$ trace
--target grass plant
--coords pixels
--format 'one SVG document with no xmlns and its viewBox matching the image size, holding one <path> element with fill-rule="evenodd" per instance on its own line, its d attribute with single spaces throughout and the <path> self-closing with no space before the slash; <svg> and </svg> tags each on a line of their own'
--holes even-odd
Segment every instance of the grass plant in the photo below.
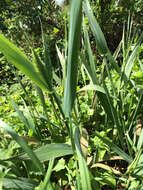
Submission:
<svg viewBox="0 0 143 190">
<path fill-rule="evenodd" d="M 32 101 L 21 79 L 17 77 L 27 100 L 22 102 L 26 110 L 21 111 L 18 107 L 15 101 L 11 98 L 11 100 L 20 119 L 24 124 L 25 128 L 26 138 L 22 135 L 16 133 L 7 123 L 0 119 L 0 127 L 11 136 L 6 136 L 5 146 L 8 147 L 8 143 L 14 139 L 18 144 L 18 148 L 13 148 L 14 152 L 9 154 L 8 158 L 4 159 L 0 159 L 0 184 L 2 189 L 45 190 L 70 189 L 81 190 L 104 189 L 108 188 L 113 189 L 142 189 L 142 173 L 143 159 L 142 154 L 143 134 L 142 130 L 138 137 L 136 130 L 136 124 L 142 113 L 143 92 L 141 85 L 139 86 L 134 79 L 134 71 L 136 68 L 141 71 L 141 76 L 143 71 L 142 60 L 140 57 L 142 47 L 143 34 L 139 33 L 133 34 L 133 30 L 132 21 L 130 15 L 127 25 L 127 30 L 125 25 L 121 41 L 114 54 L 111 53 L 103 33 L 93 13 L 88 0 L 83 1 L 72 0 L 70 5 L 69 22 L 68 48 L 67 59 L 57 46 L 57 54 L 61 63 L 62 78 L 55 71 L 50 58 L 46 36 L 42 30 L 43 48 L 43 57 L 39 56 L 30 43 L 33 59 L 29 59 L 24 53 L 1 34 L 0 35 L 0 51 L 6 58 L 9 63 L 13 65 L 34 82 L 33 91 L 37 93 L 43 111 L 37 110 L 36 106 L 32 109 L 33 105 Z M 96 55 L 92 50 L 88 29 L 90 26 L 92 33 L 95 38 L 96 50 Z M 6 155 L 3 139 L 3 148 L 0 148 L 3 155 Z M 47 130 L 48 135 L 45 137 L 42 130 Z M 32 143 L 33 137 L 36 142 L 36 146 Z M 49 105 L 50 111 L 47 110 Z M 46 97 L 48 97 L 48 105 Z M 87 131 L 86 136 L 84 131 Z"/>
</svg>

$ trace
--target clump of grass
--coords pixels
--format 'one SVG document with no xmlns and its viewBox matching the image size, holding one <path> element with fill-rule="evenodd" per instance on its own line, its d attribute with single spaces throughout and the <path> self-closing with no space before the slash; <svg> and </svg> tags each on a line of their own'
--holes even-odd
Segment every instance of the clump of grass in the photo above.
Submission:
<svg viewBox="0 0 143 190">
<path fill-rule="evenodd" d="M 6 170 L 1 180 L 3 188 L 15 189 L 19 188 L 24 189 L 33 189 L 36 187 L 41 190 L 50 189 L 62 189 L 69 183 L 72 188 L 79 190 L 101 189 L 105 185 L 114 189 L 118 187 L 117 183 L 124 183 L 126 188 L 141 187 L 142 183 L 142 173 L 139 171 L 142 167 L 142 131 L 139 137 L 136 136 L 135 127 L 138 116 L 141 112 L 143 96 L 142 91 L 139 94 L 136 84 L 131 78 L 133 72 L 134 64 L 139 61 L 142 70 L 142 64 L 139 58 L 139 49 L 142 43 L 143 33 L 136 41 L 131 39 L 131 33 L 132 23 L 129 16 L 127 32 L 127 40 L 124 29 L 122 40 L 113 56 L 108 47 L 103 33 L 93 14 L 88 0 L 82 2 L 82 0 L 72 0 L 70 10 L 70 14 L 68 44 L 68 54 L 66 60 L 57 47 L 57 52 L 59 56 L 63 70 L 63 78 L 60 79 L 58 75 L 53 71 L 45 35 L 42 31 L 44 60 L 42 60 L 32 47 L 33 62 L 28 59 L 23 52 L 6 39 L 1 33 L 0 36 L 0 50 L 11 64 L 18 68 L 36 84 L 38 93 L 43 107 L 43 115 L 38 112 L 36 117 L 33 113 L 36 112 L 35 107 L 31 113 L 29 107 L 24 104 L 30 116 L 26 117 L 18 108 L 15 102 L 12 100 L 15 108 L 20 118 L 24 123 L 28 131 L 33 131 L 34 138 L 38 139 L 39 147 L 33 150 L 25 141 L 25 140 L 16 133 L 4 122 L 0 119 L 0 126 L 17 142 L 24 152 L 1 162 L 2 166 L 8 169 L 7 160 L 10 165 L 11 171 Z M 88 152 L 88 132 L 85 136 L 83 126 L 90 130 L 84 124 L 81 112 L 81 106 L 94 110 L 88 120 L 92 119 L 95 125 L 91 123 L 92 136 L 97 144 L 96 151 L 89 165 L 86 152 Z M 92 51 L 91 45 L 87 28 L 85 21 L 85 16 L 88 21 L 96 41 L 96 46 L 102 62 L 98 69 L 98 64 L 95 64 L 95 56 Z M 47 123 L 51 138 L 50 142 L 43 138 L 36 122 L 37 120 L 41 120 Z M 124 173 L 116 168 L 109 165 L 113 155 L 118 155 L 118 161 L 123 160 L 127 165 Z M 67 173 L 66 184 L 60 176 L 59 184 L 55 184 L 52 179 L 52 173 L 54 170 L 59 171 L 65 169 Z M 47 113 L 47 107 L 45 97 L 45 92 L 47 93 L 51 104 L 51 108 L 59 125 L 49 120 L 50 116 Z M 70 145 L 63 143 L 55 143 L 54 133 L 61 131 L 66 135 Z M 57 158 L 69 155 L 68 162 L 71 159 L 74 172 L 62 161 L 58 163 Z M 19 160 L 23 163 L 22 168 L 26 173 L 23 177 L 20 168 L 16 168 L 14 160 Z M 79 99 L 82 97 L 81 92 L 87 94 L 88 103 L 79 104 Z M 59 84 L 60 88 L 64 91 L 64 95 L 59 95 L 56 90 L 55 81 Z M 78 78 L 84 78 L 85 85 L 81 87 L 78 86 Z M 117 56 L 122 56 L 123 64 L 119 67 L 117 60 Z M 100 122 L 99 129 L 97 126 L 98 121 L 97 116 L 104 118 L 104 122 Z M 28 180 L 29 176 L 36 175 L 36 180 Z M 20 79 L 18 79 L 26 95 L 28 95 Z M 107 137 L 103 131 L 107 131 L 112 140 Z M 130 178 L 135 178 L 137 182 L 133 183 Z M 108 150 L 109 157 L 105 159 L 106 154 Z M 134 87 L 135 93 L 130 92 Z M 9 184 L 6 184 L 6 180 L 10 180 Z M 85 84 L 87 78 L 89 84 Z M 53 164 L 57 164 L 56 170 Z M 78 92 L 76 88 L 81 88 Z M 103 112 L 98 115 L 98 111 Z M 106 178 L 110 177 L 111 181 Z M 129 100 L 125 98 L 129 96 Z M 96 170 L 92 170 L 95 166 Z M 107 164 L 100 163 L 101 161 Z"/>
</svg>

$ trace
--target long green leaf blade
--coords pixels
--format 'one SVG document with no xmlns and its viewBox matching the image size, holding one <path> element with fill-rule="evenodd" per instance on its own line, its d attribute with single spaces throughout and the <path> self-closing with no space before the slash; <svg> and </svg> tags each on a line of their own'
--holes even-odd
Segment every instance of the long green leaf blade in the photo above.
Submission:
<svg viewBox="0 0 143 190">
<path fill-rule="evenodd" d="M 101 29 L 94 16 L 92 12 L 92 10 L 88 1 L 89 0 L 86 0 L 84 4 L 84 9 L 89 21 L 91 28 L 92 31 L 95 36 L 96 41 L 98 48 L 98 49 L 101 54 L 105 54 L 109 51 L 104 35 L 101 30 Z"/>
<path fill-rule="evenodd" d="M 55 144 L 48 144 L 41 147 L 35 150 L 34 151 L 35 154 L 41 162 L 44 162 L 50 160 L 54 158 L 57 158 L 62 156 L 71 155 L 73 154 L 72 147 L 70 145 L 59 143 Z M 27 154 L 23 154 L 25 155 L 19 155 L 17 158 L 24 160 L 29 160 L 29 158 Z"/>
<path fill-rule="evenodd" d="M 134 61 L 136 57 L 137 52 L 139 47 L 139 45 L 137 45 L 134 49 L 129 58 L 125 67 L 125 75 L 128 79 L 129 78 L 133 67 Z"/>
<path fill-rule="evenodd" d="M 91 29 L 95 38 L 98 50 L 102 55 L 106 55 L 108 59 L 117 72 L 120 73 L 120 70 L 112 55 L 111 54 L 107 45 L 107 43 L 103 33 L 96 19 L 93 14 L 92 10 L 88 1 L 89 0 L 86 0 L 84 4 L 84 9 L 89 21 Z"/>
<path fill-rule="evenodd" d="M 79 92 L 91 90 L 100 92 L 104 94 L 106 94 L 106 93 L 103 87 L 101 87 L 98 85 L 92 84 L 94 85 L 91 84 L 89 85 L 87 85 L 80 89 L 78 92 L 79 94 Z"/>
<path fill-rule="evenodd" d="M 2 181 L 2 185 L 4 189 L 11 189 L 26 190 L 34 190 L 37 185 L 38 184 L 33 181 L 26 178 L 19 178 L 7 177 L 3 178 L 5 179 L 0 179 L 0 184 Z"/>
<path fill-rule="evenodd" d="M 70 16 L 70 20 L 69 39 L 68 56 L 67 75 L 64 93 L 63 109 L 66 116 L 67 117 L 69 117 L 69 115 L 72 109 L 74 102 L 76 94 L 77 75 L 78 71 L 78 55 L 80 44 L 81 29 L 82 15 L 82 0 L 72 0 L 71 5 Z"/>
<path fill-rule="evenodd" d="M 139 48 L 141 43 L 142 43 L 143 39 L 143 33 L 142 33 L 139 38 L 137 44 L 134 49 L 130 56 L 129 57 L 125 66 L 124 75 L 125 73 L 125 80 L 126 78 L 129 79 L 131 73 L 134 63 L 134 61 L 137 55 L 138 49 Z"/>
<path fill-rule="evenodd" d="M 0 119 L 0 127 L 2 127 L 6 132 L 10 134 L 13 138 L 23 149 L 28 155 L 31 160 L 32 160 L 35 165 L 35 166 L 38 170 L 42 172 L 44 171 L 43 167 L 41 163 L 35 154 L 29 147 L 24 139 L 17 135 L 9 126 L 10 125 L 8 125 Z"/>
<path fill-rule="evenodd" d="M 15 109 L 15 111 L 16 111 L 19 118 L 24 124 L 28 131 L 29 129 L 30 131 L 30 127 L 28 122 L 22 111 L 21 110 L 20 111 L 18 107 L 12 98 L 10 96 L 10 99 Z"/>
<path fill-rule="evenodd" d="M 94 79 L 97 85 L 99 83 L 98 80 L 97 75 L 96 77 L 95 63 L 94 58 L 91 47 L 88 33 L 86 28 L 86 24 L 84 22 L 83 25 L 84 35 L 85 43 L 85 47 L 87 52 L 90 65 L 92 74 Z"/>
<path fill-rule="evenodd" d="M 77 155 L 78 159 L 79 166 L 80 172 L 81 182 L 82 190 L 91 190 L 91 186 L 89 172 L 87 166 L 86 161 L 82 152 L 79 139 L 80 139 L 79 136 L 79 130 L 76 126 L 75 131 L 74 138 L 76 150 Z"/>
<path fill-rule="evenodd" d="M 54 159 L 50 160 L 48 169 L 43 183 L 42 186 L 43 187 L 39 190 L 47 190 L 47 186 L 49 185 L 50 178 L 52 171 L 54 163 Z"/>
<path fill-rule="evenodd" d="M 97 137 L 98 137 L 106 144 L 116 153 L 120 156 L 124 158 L 128 163 L 130 163 L 134 160 L 126 153 L 113 143 L 101 136 L 99 132 L 96 131 L 95 133 Z"/>
<path fill-rule="evenodd" d="M 39 75 L 39 73 L 37 73 L 33 65 L 24 54 L 24 53 L 19 50 L 21 49 L 19 49 L 11 43 L 1 34 L 0 35 L 0 50 L 4 55 L 10 63 L 11 63 L 19 69 L 26 75 L 32 79 L 33 81 L 34 82 L 43 89 L 46 90 L 47 90 L 47 86 L 42 77 L 42 76 Z"/>
<path fill-rule="evenodd" d="M 49 77 L 47 70 L 47 69 L 44 65 L 44 64 L 39 56 L 32 47 L 34 62 L 35 66 L 35 67 L 41 76 L 43 77 L 44 81 L 47 85 L 49 91 L 52 91 L 52 82 L 50 81 L 52 81 Z"/>
<path fill-rule="evenodd" d="M 53 75 L 53 69 L 49 53 L 49 48 L 48 48 L 46 35 L 44 33 L 42 28 L 42 36 L 43 42 L 44 56 L 45 71 L 47 74 L 47 80 L 49 84 L 52 83 Z"/>
</svg>

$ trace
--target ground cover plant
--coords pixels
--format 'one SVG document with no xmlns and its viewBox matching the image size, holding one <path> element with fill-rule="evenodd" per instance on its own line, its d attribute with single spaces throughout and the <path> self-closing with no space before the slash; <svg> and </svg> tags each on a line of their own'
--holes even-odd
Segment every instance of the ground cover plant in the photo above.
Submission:
<svg viewBox="0 0 143 190">
<path fill-rule="evenodd" d="M 92 11 L 89 0 L 82 1 L 72 0 L 66 15 L 65 30 L 65 41 L 61 49 L 56 45 L 59 67 L 53 68 L 54 63 L 49 52 L 48 37 L 44 32 L 42 22 L 41 23 L 41 32 L 43 48 L 41 52 L 34 48 L 23 29 L 22 31 L 31 52 L 30 56 L 28 57 L 2 34 L 0 34 L 0 49 L 1 55 L 0 59 L 3 64 L 6 58 L 15 77 L 13 79 L 19 82 L 11 86 L 10 91 L 6 88 L 1 90 L 1 102 L 4 106 L 1 106 L 0 133 L 1 142 L 0 147 L 0 183 L 1 189 L 37 189 L 41 190 L 52 189 L 74 189 L 78 190 L 103 189 L 143 189 L 142 176 L 142 170 L 143 162 L 142 153 L 143 133 L 141 129 L 142 117 L 142 103 L 143 99 L 142 82 L 143 63 L 142 52 L 143 32 L 137 30 L 133 25 L 133 17 L 129 13 L 127 22 L 123 25 L 123 29 L 120 42 L 114 53 L 110 51 L 103 33 Z M 92 52 L 92 45 L 90 39 L 91 31 L 95 40 L 96 50 Z M 16 68 L 21 71 L 18 76 Z"/>
</svg>

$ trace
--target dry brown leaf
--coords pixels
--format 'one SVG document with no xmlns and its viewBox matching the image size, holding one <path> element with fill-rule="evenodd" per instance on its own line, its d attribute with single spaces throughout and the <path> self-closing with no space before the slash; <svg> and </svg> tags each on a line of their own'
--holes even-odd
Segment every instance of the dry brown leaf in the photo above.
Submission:
<svg viewBox="0 0 143 190">
<path fill-rule="evenodd" d="M 86 158 L 87 158 L 88 152 L 88 142 L 89 138 L 87 130 L 84 128 L 82 128 L 82 135 L 80 141 L 81 147 L 83 154 L 85 157 Z"/>
<path fill-rule="evenodd" d="M 142 122 L 141 119 L 138 119 L 138 123 L 136 129 L 136 135 L 139 136 L 141 135 L 142 126 Z"/>
</svg>

